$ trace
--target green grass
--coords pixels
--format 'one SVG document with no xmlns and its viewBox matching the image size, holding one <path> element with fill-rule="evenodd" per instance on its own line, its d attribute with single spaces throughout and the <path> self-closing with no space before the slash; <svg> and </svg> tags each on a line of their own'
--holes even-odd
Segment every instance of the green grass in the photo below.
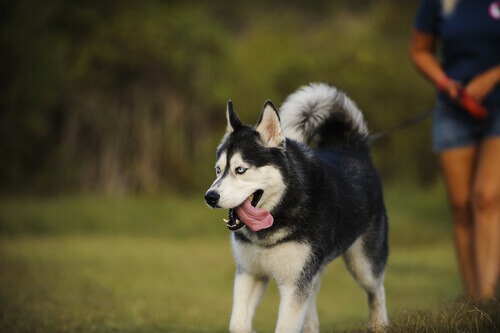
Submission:
<svg viewBox="0 0 500 333">
<path fill-rule="evenodd" d="M 391 332 L 406 332 L 410 333 L 417 332 L 499 332 L 500 326 L 500 303 L 497 301 L 484 302 L 480 304 L 473 304 L 465 299 L 457 299 L 457 300 L 440 308 L 440 310 L 435 312 L 422 310 L 411 313 L 401 313 L 392 320 Z"/>
<path fill-rule="evenodd" d="M 200 199 L 126 197 L 73 197 L 46 199 L 0 199 L 0 332 L 226 332 L 231 309 L 234 266 L 227 231 L 220 220 L 224 213 L 208 210 Z M 455 301 L 461 292 L 451 237 L 450 225 L 442 187 L 425 192 L 402 188 L 385 190 L 391 226 L 391 251 L 386 278 L 387 304 L 394 331 L 441 332 L 453 322 L 468 325 L 466 331 L 487 332 L 491 320 L 498 328 L 498 317 L 472 309 Z M 365 296 L 346 271 L 342 260 L 337 260 L 326 270 L 318 300 L 318 308 L 322 330 L 326 332 L 362 329 L 367 315 Z M 275 284 L 271 284 L 257 313 L 254 327 L 261 332 L 272 332 L 275 324 L 279 297 Z"/>
<path fill-rule="evenodd" d="M 224 229 L 219 227 L 222 223 L 222 218 L 227 212 L 208 210 L 204 203 L 203 197 L 187 199 L 171 195 L 167 197 L 142 197 L 124 196 L 114 197 L 92 196 L 80 196 L 49 198 L 5 198 L 0 200 L 0 234 L 12 236 L 17 235 L 55 235 L 78 234 L 94 235 L 98 234 L 127 235 L 152 235 L 166 237 L 182 238 L 200 236 L 219 237 L 227 234 Z"/>
</svg>

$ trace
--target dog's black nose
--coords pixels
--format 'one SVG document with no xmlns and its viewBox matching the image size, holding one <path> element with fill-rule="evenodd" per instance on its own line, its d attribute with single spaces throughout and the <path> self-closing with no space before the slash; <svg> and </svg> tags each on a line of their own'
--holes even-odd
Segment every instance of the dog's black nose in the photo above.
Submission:
<svg viewBox="0 0 500 333">
<path fill-rule="evenodd" d="M 218 193 L 215 191 L 208 191 L 205 196 L 205 198 L 206 202 L 209 206 L 214 207 L 216 206 L 220 197 L 219 193 Z"/>
</svg>

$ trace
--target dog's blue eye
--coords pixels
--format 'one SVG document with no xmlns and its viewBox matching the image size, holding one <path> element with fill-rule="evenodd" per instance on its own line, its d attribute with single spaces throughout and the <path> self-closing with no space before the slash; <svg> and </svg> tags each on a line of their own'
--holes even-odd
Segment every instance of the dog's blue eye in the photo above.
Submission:
<svg viewBox="0 0 500 333">
<path fill-rule="evenodd" d="M 238 174 L 243 174 L 245 173 L 247 169 L 243 167 L 238 167 L 235 169 L 235 173 Z"/>
</svg>

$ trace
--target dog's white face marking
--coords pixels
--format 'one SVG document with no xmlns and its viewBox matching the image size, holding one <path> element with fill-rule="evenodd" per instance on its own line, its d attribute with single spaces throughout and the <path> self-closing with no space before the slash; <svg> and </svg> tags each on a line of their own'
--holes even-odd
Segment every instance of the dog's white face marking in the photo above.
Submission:
<svg viewBox="0 0 500 333">
<path fill-rule="evenodd" d="M 212 189 L 214 186 L 219 180 L 219 179 L 223 177 L 226 166 L 227 156 L 226 152 L 223 152 L 219 158 L 215 165 L 216 179 L 212 185 L 210 189 Z"/>
<path fill-rule="evenodd" d="M 269 211 L 279 203 L 286 188 L 286 186 L 280 171 L 276 167 L 268 165 L 260 167 L 254 166 L 244 160 L 242 154 L 238 152 L 232 155 L 229 159 L 229 164 L 227 153 L 223 152 L 216 163 L 216 171 L 217 177 L 209 190 L 217 191 L 220 196 L 218 204 L 219 208 L 227 209 L 234 208 L 240 205 L 250 196 L 259 189 L 264 191 L 262 197 L 256 207 Z"/>
</svg>

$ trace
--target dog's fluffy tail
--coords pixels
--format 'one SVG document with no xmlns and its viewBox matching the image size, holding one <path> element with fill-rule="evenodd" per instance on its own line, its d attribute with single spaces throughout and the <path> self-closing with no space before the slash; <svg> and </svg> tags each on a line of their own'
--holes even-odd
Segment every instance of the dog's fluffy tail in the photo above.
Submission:
<svg viewBox="0 0 500 333">
<path fill-rule="evenodd" d="M 313 137 L 317 137 L 318 147 L 339 146 L 348 146 L 365 150 L 369 150 L 369 133 L 363 115 L 352 100 L 335 87 L 321 83 L 312 83 L 300 88 L 286 99 L 280 109 L 280 116 L 282 128 L 286 137 L 307 144 Z"/>
</svg>

